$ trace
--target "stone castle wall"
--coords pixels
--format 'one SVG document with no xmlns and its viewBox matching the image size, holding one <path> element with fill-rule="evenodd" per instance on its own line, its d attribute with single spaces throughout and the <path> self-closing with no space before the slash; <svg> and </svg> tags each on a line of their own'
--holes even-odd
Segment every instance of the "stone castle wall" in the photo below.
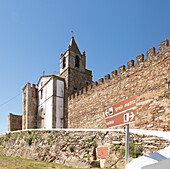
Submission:
<svg viewBox="0 0 170 169">
<path fill-rule="evenodd" d="M 11 131 L 22 130 L 22 116 L 17 115 L 13 115 L 11 112 L 8 116 L 8 131 Z"/>
<path fill-rule="evenodd" d="M 170 49 L 169 42 L 170 41 L 166 40 L 159 44 L 159 49 L 157 53 L 155 53 L 155 47 L 152 48 L 147 51 L 147 57 L 145 60 L 143 54 L 136 57 L 136 64 L 134 64 L 134 60 L 129 61 L 127 64 L 127 69 L 125 69 L 125 65 L 119 67 L 119 73 L 115 70 L 103 78 L 99 79 L 98 82 L 93 82 L 93 84 L 88 86 L 84 88 L 78 92 L 70 96 L 68 100 L 68 128 L 106 128 L 106 124 L 103 113 L 104 109 L 117 103 L 131 96 L 136 95 L 137 102 L 136 113 L 136 121 L 134 124 L 130 124 L 130 128 L 148 129 L 161 130 L 166 130 L 170 131 L 170 91 L 168 88 L 170 77 L 169 78 L 170 70 Z"/>
</svg>

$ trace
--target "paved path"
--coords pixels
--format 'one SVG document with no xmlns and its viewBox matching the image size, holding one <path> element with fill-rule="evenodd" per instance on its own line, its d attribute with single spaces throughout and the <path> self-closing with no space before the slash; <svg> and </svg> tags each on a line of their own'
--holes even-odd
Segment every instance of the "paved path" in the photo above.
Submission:
<svg viewBox="0 0 170 169">
<path fill-rule="evenodd" d="M 126 169 L 170 169 L 170 146 L 169 146 L 165 148 L 156 152 L 146 155 L 143 156 L 132 160 L 126 167 Z M 161 137 L 170 141 L 170 132 L 157 131 L 141 130 L 133 129 L 129 131 L 131 132 L 141 134 L 152 135 L 156 136 Z M 160 167 L 160 165 L 164 165 L 165 166 Z M 148 167 L 152 167 L 153 168 L 148 168 Z M 166 165 L 169 164 L 169 166 Z M 156 168 L 157 167 L 159 168 Z M 169 168 L 166 168 L 167 167 Z"/>
<path fill-rule="evenodd" d="M 141 168 L 144 169 L 170 169 L 170 157 L 169 159 L 163 160 L 160 162 L 153 164 L 143 167 Z"/>
</svg>

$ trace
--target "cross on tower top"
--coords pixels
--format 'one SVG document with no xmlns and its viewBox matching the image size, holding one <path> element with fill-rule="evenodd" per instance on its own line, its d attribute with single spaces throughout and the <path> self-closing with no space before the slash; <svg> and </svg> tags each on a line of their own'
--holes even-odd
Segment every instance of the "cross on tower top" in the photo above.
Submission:
<svg viewBox="0 0 170 169">
<path fill-rule="evenodd" d="M 71 29 L 72 37 L 74 32 L 73 30 L 72 30 Z"/>
</svg>

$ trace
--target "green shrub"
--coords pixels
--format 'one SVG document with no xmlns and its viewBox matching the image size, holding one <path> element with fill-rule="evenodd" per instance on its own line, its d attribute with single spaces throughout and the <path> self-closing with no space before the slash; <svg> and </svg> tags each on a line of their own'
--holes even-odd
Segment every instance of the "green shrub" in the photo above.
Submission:
<svg viewBox="0 0 170 169">
<path fill-rule="evenodd" d="M 116 154 L 119 148 L 119 146 L 115 146 L 115 154 Z"/>
<path fill-rule="evenodd" d="M 25 141 L 27 142 L 29 146 L 31 145 L 33 140 L 33 136 L 29 136 L 31 137 L 26 138 L 28 137 L 25 137 Z"/>
<path fill-rule="evenodd" d="M 125 156 L 125 149 L 121 149 L 120 152 L 121 155 L 124 156 Z"/>
<path fill-rule="evenodd" d="M 142 151 L 143 151 L 142 147 L 141 146 L 137 146 L 135 150 L 136 151 L 136 155 L 138 158 L 139 155 L 143 155 Z"/>
<path fill-rule="evenodd" d="M 41 144 L 45 145 L 48 143 L 44 142 Z"/>
<path fill-rule="evenodd" d="M 28 138 L 26 137 L 24 138 L 25 142 Z"/>
<path fill-rule="evenodd" d="M 71 146 L 70 148 L 69 146 L 69 151 L 72 152 L 74 152 L 74 148 Z"/>
<path fill-rule="evenodd" d="M 10 136 L 12 140 L 13 140 L 17 139 L 18 135 L 18 133 L 12 133 L 14 134 L 10 134 L 12 135 Z"/>
<path fill-rule="evenodd" d="M 31 133 L 31 131 L 29 129 L 28 132 L 29 136 Z"/>
<path fill-rule="evenodd" d="M 137 156 L 142 155 L 142 147 L 140 146 L 135 146 L 133 143 L 129 143 L 129 156 L 134 158 L 135 157 L 139 157 Z"/>
<path fill-rule="evenodd" d="M 91 156 L 92 155 L 88 154 L 87 159 L 89 161 Z"/>
<path fill-rule="evenodd" d="M 53 136 L 51 135 L 48 136 L 51 140 Z"/>
<path fill-rule="evenodd" d="M 1 137 L 0 140 L 0 144 L 1 146 L 4 142 L 4 137 Z"/>
<path fill-rule="evenodd" d="M 129 143 L 129 154 L 132 158 L 134 156 L 134 152 L 135 146 L 133 143 Z"/>
<path fill-rule="evenodd" d="M 134 158 L 140 156 L 138 155 L 142 155 L 142 151 L 143 151 L 141 146 L 136 146 L 132 143 L 129 143 L 129 156 Z M 120 154 L 123 156 L 125 156 L 125 149 L 121 149 Z M 119 147 L 115 147 L 115 154 L 117 149 L 118 150 Z"/>
<path fill-rule="evenodd" d="M 69 136 L 69 133 L 66 133 L 65 136 Z"/>
<path fill-rule="evenodd" d="M 47 144 L 50 145 L 51 141 L 51 139 L 47 139 Z"/>
<path fill-rule="evenodd" d="M 93 138 L 89 138 L 91 139 L 87 139 L 87 142 L 93 142 Z"/>
<path fill-rule="evenodd" d="M 16 145 L 19 145 L 20 144 L 20 140 L 18 138 Z"/>
<path fill-rule="evenodd" d="M 87 147 L 90 148 L 90 144 L 87 144 Z"/>
<path fill-rule="evenodd" d="M 56 140 L 56 144 L 55 142 L 56 146 L 60 146 L 60 144 L 58 140 Z"/>
<path fill-rule="evenodd" d="M 36 137 L 40 140 L 42 140 L 42 136 L 40 136 Z"/>
<path fill-rule="evenodd" d="M 9 140 L 6 136 L 5 138 L 5 142 L 7 142 Z"/>
</svg>

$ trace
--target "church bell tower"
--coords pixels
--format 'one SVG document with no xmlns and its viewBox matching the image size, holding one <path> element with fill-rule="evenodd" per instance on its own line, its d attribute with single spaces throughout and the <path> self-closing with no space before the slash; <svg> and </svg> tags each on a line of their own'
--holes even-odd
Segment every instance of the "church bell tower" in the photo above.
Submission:
<svg viewBox="0 0 170 169">
<path fill-rule="evenodd" d="M 86 59 L 85 50 L 82 55 L 75 41 L 74 37 L 73 36 L 68 47 L 67 51 L 63 54 L 61 54 L 60 61 L 60 76 L 64 78 L 65 78 L 67 94 L 67 97 L 83 88 L 92 83 L 92 71 L 86 69 Z"/>
</svg>

